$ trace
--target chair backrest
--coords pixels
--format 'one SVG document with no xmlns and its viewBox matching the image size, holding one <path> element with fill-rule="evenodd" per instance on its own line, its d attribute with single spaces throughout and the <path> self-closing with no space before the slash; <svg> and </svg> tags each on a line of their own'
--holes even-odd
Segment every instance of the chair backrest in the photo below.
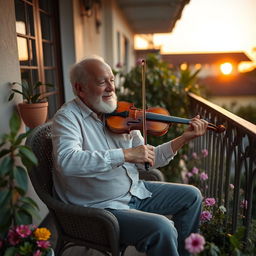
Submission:
<svg viewBox="0 0 256 256">
<path fill-rule="evenodd" d="M 29 174 L 31 181 L 36 192 L 42 201 L 45 201 L 45 195 L 52 195 L 52 188 L 53 184 L 52 175 L 53 164 L 52 151 L 51 128 L 51 121 L 43 125 L 36 127 L 31 133 L 28 137 L 26 143 L 32 150 L 36 156 L 38 160 L 38 166 L 30 171 Z"/>
</svg>

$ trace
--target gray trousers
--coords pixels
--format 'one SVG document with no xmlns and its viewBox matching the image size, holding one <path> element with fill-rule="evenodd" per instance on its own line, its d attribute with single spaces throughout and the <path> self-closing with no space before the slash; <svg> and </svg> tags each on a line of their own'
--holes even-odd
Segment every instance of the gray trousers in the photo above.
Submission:
<svg viewBox="0 0 256 256">
<path fill-rule="evenodd" d="M 192 233 L 198 232 L 198 227 L 201 210 L 202 196 L 200 191 L 196 187 L 189 185 L 171 183 L 155 182 L 148 182 L 144 181 L 145 185 L 149 191 L 153 193 L 152 197 L 142 200 L 141 200 L 133 196 L 129 204 L 131 209 L 127 210 L 118 210 L 108 209 L 117 217 L 120 227 L 120 243 L 124 245 L 134 245 L 139 252 L 144 252 L 149 256 L 184 256 L 191 255 L 184 249 L 184 240 Z M 172 221 L 165 216 L 172 215 Z"/>
</svg>

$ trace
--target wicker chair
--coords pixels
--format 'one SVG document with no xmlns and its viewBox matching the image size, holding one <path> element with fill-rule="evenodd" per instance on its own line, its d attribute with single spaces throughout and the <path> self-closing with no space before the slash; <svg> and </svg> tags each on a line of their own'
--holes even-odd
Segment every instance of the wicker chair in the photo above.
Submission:
<svg viewBox="0 0 256 256">
<path fill-rule="evenodd" d="M 111 255 L 116 256 L 123 255 L 126 248 L 119 243 L 119 225 L 115 216 L 107 210 L 66 204 L 56 199 L 52 195 L 52 188 L 53 184 L 52 177 L 53 164 L 52 153 L 51 128 L 51 121 L 36 128 L 32 131 L 27 139 L 26 143 L 33 151 L 38 159 L 39 164 L 28 173 L 33 186 L 40 199 L 46 204 L 52 217 L 57 229 L 57 243 L 55 249 L 57 256 L 62 254 L 67 248 L 74 246 L 83 246 L 87 248 L 95 249 L 101 252 L 105 255 Z M 149 180 L 164 180 L 160 170 L 153 170 L 148 172 L 140 172 L 142 175 L 142 179 Z"/>
</svg>

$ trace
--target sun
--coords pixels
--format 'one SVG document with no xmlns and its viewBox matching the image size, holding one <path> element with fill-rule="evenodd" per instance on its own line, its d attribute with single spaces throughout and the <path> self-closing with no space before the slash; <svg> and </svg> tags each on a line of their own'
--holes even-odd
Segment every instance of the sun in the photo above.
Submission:
<svg viewBox="0 0 256 256">
<path fill-rule="evenodd" d="M 222 73 L 222 74 L 226 75 L 230 75 L 232 73 L 233 69 L 233 65 L 229 62 L 224 62 L 226 63 L 222 63 L 220 66 L 220 69 Z"/>
</svg>

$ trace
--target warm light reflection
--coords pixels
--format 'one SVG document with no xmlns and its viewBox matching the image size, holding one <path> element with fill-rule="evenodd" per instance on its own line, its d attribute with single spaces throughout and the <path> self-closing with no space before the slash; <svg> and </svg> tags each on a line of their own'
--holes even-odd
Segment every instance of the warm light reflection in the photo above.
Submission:
<svg viewBox="0 0 256 256">
<path fill-rule="evenodd" d="M 228 75 L 232 73 L 233 69 L 233 65 L 231 63 L 227 62 L 222 64 L 221 63 L 220 68 L 221 72 L 225 75 Z"/>
<path fill-rule="evenodd" d="M 256 68 L 256 62 L 241 62 L 238 66 L 238 71 L 242 73 L 245 72 L 249 72 Z"/>
<path fill-rule="evenodd" d="M 135 49 L 147 49 L 149 45 L 147 40 L 146 40 L 140 36 L 139 35 L 135 35 L 134 39 Z"/>
<path fill-rule="evenodd" d="M 17 36 L 18 54 L 20 62 L 21 61 L 27 61 L 28 59 L 28 50 L 27 39 L 22 37 Z M 25 22 L 21 21 L 16 21 L 16 31 L 17 33 L 25 35 L 26 33 L 26 31 Z"/>
</svg>

